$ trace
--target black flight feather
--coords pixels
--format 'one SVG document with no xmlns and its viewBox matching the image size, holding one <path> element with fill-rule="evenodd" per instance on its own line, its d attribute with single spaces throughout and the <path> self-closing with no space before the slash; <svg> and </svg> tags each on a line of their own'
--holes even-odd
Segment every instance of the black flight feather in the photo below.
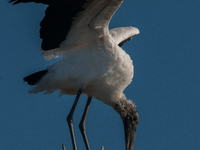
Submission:
<svg viewBox="0 0 200 150">
<path fill-rule="evenodd" d="M 42 40 L 41 48 L 46 51 L 56 48 L 59 48 L 61 43 L 65 40 L 71 27 L 73 21 L 76 16 L 77 18 L 77 13 L 82 11 L 85 9 L 81 6 L 83 6 L 86 1 L 87 0 L 10 0 L 9 2 L 14 4 L 23 3 L 33 2 L 38 3 L 47 4 L 48 6 L 45 12 L 45 15 L 43 19 L 40 24 L 41 28 L 40 29 L 40 37 Z"/>
<path fill-rule="evenodd" d="M 28 82 L 29 85 L 36 85 L 48 71 L 47 70 L 44 70 L 37 72 L 23 78 L 24 80 L 24 82 Z"/>
</svg>

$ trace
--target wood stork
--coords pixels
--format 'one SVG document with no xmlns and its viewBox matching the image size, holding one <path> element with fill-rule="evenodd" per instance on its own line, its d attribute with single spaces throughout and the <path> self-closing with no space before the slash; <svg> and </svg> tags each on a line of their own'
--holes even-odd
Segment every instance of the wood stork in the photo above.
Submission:
<svg viewBox="0 0 200 150">
<path fill-rule="evenodd" d="M 126 150 L 132 150 L 134 145 L 136 130 L 139 119 L 136 107 L 132 102 L 126 98 L 123 92 L 126 87 L 131 83 L 133 76 L 133 65 L 130 57 L 121 47 L 127 40 L 131 40 L 132 36 L 139 34 L 139 30 L 134 27 L 120 27 L 109 30 L 108 26 L 111 19 L 115 12 L 124 0 L 10 0 L 13 4 L 31 2 L 47 4 L 49 5 L 45 12 L 45 16 L 41 22 L 40 37 L 42 38 L 41 53 L 47 61 L 48 60 L 63 56 L 63 58 L 46 69 L 30 75 L 23 79 L 31 85 L 36 85 L 29 93 L 36 93 L 44 91 L 48 94 L 60 89 L 60 95 L 64 94 L 77 95 L 71 110 L 67 118 L 73 143 L 74 150 L 77 150 L 76 145 L 72 121 L 75 108 L 81 94 L 84 94 L 88 96 L 88 100 L 79 126 L 87 149 L 90 150 L 85 131 L 85 120 L 92 97 L 93 97 L 113 107 L 116 112 L 118 112 L 124 124 L 126 148 Z"/>
</svg>

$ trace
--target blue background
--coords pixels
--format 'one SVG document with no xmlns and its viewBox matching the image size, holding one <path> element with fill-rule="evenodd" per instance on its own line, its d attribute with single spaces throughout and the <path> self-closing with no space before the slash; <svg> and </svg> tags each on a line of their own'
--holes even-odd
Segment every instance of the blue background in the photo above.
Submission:
<svg viewBox="0 0 200 150">
<path fill-rule="evenodd" d="M 133 38 L 132 42 L 127 42 L 123 47 L 133 60 L 135 68 L 135 75 L 131 84 L 126 88 L 125 93 L 127 97 L 136 103 L 140 119 L 138 126 L 135 143 L 134 150 L 196 150 L 200 149 L 200 58 L 200 0 L 167 0 L 163 1 L 153 0 L 125 0 L 111 21 L 110 28 L 125 26 L 134 26 L 139 28 L 141 33 Z M 23 150 L 27 149 L 32 150 L 61 150 L 61 144 L 65 144 L 68 150 L 72 150 L 72 146 L 69 131 L 66 120 L 65 120 L 76 96 L 69 96 L 65 95 L 59 98 L 57 92 L 45 96 L 41 93 L 34 95 L 27 92 L 31 87 L 23 82 L 23 77 L 30 74 L 43 69 L 57 60 L 51 61 L 45 61 L 39 52 L 41 40 L 39 37 L 39 24 L 43 17 L 47 6 L 40 4 L 31 3 L 27 4 L 21 4 L 13 6 L 5 0 L 1 0 L 0 3 L 0 70 L 0 150 Z M 86 129 L 91 149 L 99 149 L 103 145 L 106 150 L 123 150 L 125 146 L 123 124 L 118 114 L 110 107 L 97 100 L 93 99 L 86 122 Z M 74 121 L 75 134 L 79 150 L 85 149 L 84 144 L 78 126 L 87 98 L 82 95 L 75 112 Z"/>
</svg>

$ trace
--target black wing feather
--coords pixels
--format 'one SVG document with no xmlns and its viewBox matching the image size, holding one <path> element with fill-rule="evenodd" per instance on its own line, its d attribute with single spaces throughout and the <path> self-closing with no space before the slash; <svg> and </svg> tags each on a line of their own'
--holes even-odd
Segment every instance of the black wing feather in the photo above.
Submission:
<svg viewBox="0 0 200 150">
<path fill-rule="evenodd" d="M 31 2 L 47 4 L 49 5 L 46 10 L 45 12 L 45 16 L 41 22 L 40 25 L 41 27 L 40 32 L 40 36 L 42 40 L 41 48 L 46 51 L 59 47 L 61 42 L 65 40 L 68 33 L 72 24 L 73 18 L 77 16 L 77 13 L 84 10 L 82 6 L 83 6 L 86 1 L 87 0 L 11 0 L 8 2 L 15 2 L 12 4 L 25 3 Z"/>
<path fill-rule="evenodd" d="M 37 3 L 50 4 L 48 3 L 52 0 L 10 0 L 9 3 L 15 2 L 12 4 L 16 5 L 14 4 L 23 3 L 33 2 Z"/>
<path fill-rule="evenodd" d="M 45 16 L 41 22 L 40 25 L 41 26 L 40 33 L 40 37 L 43 39 L 42 44 L 42 49 L 44 50 L 48 50 L 56 48 L 58 48 L 61 42 L 62 42 L 66 39 L 66 35 L 67 35 L 69 31 L 74 17 L 76 17 L 78 12 L 83 11 L 82 5 L 85 0 L 82 0 L 81 4 L 76 1 L 62 3 L 55 5 L 49 5 L 45 12 Z"/>
<path fill-rule="evenodd" d="M 24 82 L 26 82 L 30 85 L 34 85 L 37 84 L 48 71 L 47 70 L 43 70 L 38 72 L 37 72 L 25 77 L 24 78 Z"/>
</svg>

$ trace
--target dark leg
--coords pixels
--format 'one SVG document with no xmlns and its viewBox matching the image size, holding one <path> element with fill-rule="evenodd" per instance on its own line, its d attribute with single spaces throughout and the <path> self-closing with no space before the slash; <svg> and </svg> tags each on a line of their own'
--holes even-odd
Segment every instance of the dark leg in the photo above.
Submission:
<svg viewBox="0 0 200 150">
<path fill-rule="evenodd" d="M 78 150 L 77 149 L 75 138 L 73 126 L 73 114 L 75 109 L 80 96 L 82 92 L 82 88 L 81 90 L 80 88 L 77 94 L 76 98 L 72 107 L 70 111 L 69 115 L 68 115 L 66 120 L 67 120 L 69 127 L 71 136 L 73 147 L 74 150 Z"/>
<path fill-rule="evenodd" d="M 83 112 L 82 118 L 79 124 L 79 128 L 81 132 L 82 136 L 84 140 L 85 145 L 87 150 L 90 150 L 89 144 L 87 138 L 85 130 L 85 122 L 87 114 L 87 112 L 88 112 L 92 97 L 88 97 L 87 103 L 85 107 L 84 114 Z"/>
</svg>

